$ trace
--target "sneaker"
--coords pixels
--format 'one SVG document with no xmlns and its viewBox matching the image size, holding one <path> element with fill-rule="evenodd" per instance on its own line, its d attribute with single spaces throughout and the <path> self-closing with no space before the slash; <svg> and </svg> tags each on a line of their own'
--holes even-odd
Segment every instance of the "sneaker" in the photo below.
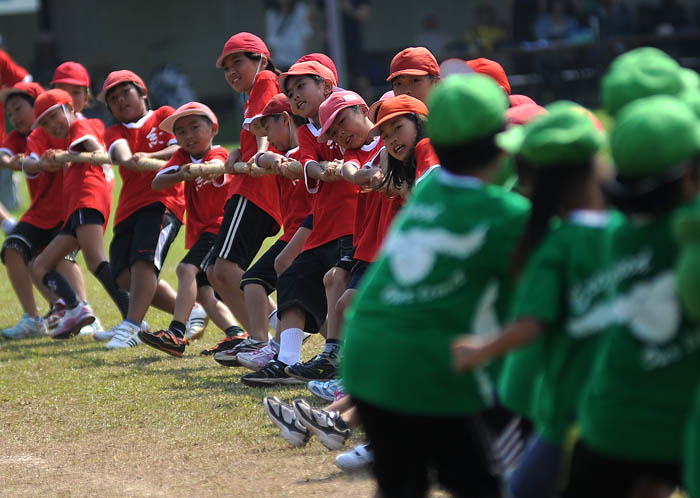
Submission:
<svg viewBox="0 0 700 498">
<path fill-rule="evenodd" d="M 232 337 L 226 336 L 212 347 L 202 350 L 199 354 L 206 356 L 215 355 L 220 352 L 228 351 L 248 340 L 247 334 L 244 336 L 236 337 Z"/>
<path fill-rule="evenodd" d="M 334 359 L 334 355 L 323 353 L 316 356 L 309 361 L 288 366 L 285 370 L 287 374 L 304 381 L 317 380 L 328 380 L 334 378 L 338 372 L 337 365 Z"/>
<path fill-rule="evenodd" d="M 1 335 L 7 339 L 17 339 L 42 336 L 48 334 L 48 330 L 45 321 L 40 317 L 35 318 L 26 313 L 25 312 L 18 323 L 12 327 L 0 330 Z"/>
<path fill-rule="evenodd" d="M 338 467 L 346 471 L 352 471 L 365 469 L 373 463 L 373 453 L 369 444 L 363 444 L 357 446 L 351 451 L 337 455 L 335 462 Z"/>
<path fill-rule="evenodd" d="M 203 307 L 199 303 L 195 303 L 186 325 L 186 332 L 185 336 L 188 340 L 190 342 L 200 339 L 203 335 L 209 320 L 209 318 Z"/>
<path fill-rule="evenodd" d="M 95 317 L 95 321 L 91 324 L 87 325 L 80 330 L 77 336 L 93 336 L 97 333 L 104 332 L 104 329 L 98 317 Z"/>
<path fill-rule="evenodd" d="M 245 375 L 241 378 L 242 382 L 247 385 L 253 387 L 258 387 L 270 385 L 276 385 L 299 384 L 303 382 L 286 374 L 284 370 L 286 366 L 283 362 L 274 359 L 259 370 Z"/>
<path fill-rule="evenodd" d="M 278 352 L 272 347 L 270 341 L 262 347 L 256 350 L 245 352 L 241 351 L 236 355 L 236 359 L 239 365 L 252 370 L 257 371 L 274 359 Z"/>
<path fill-rule="evenodd" d="M 252 337 L 244 340 L 232 348 L 231 349 L 217 352 L 214 356 L 214 360 L 220 364 L 227 367 L 234 367 L 241 366 L 237 359 L 237 355 L 240 353 L 247 353 L 257 351 L 265 347 L 267 343 L 263 341 L 255 341 Z"/>
<path fill-rule="evenodd" d="M 66 312 L 67 308 L 64 301 L 62 299 L 58 299 L 44 317 L 47 327 L 52 330 L 57 326 L 60 320 Z"/>
<path fill-rule="evenodd" d="M 275 397 L 264 397 L 263 403 L 266 413 L 275 424 L 280 429 L 282 437 L 293 447 L 302 447 L 307 444 L 311 436 L 310 432 L 296 419 L 295 413 L 292 408 Z"/>
<path fill-rule="evenodd" d="M 351 430 L 337 412 L 329 412 L 325 410 L 317 409 L 312 408 L 304 399 L 297 399 L 292 402 L 292 407 L 298 421 L 312 433 L 316 436 L 323 445 L 330 450 L 339 450 L 343 448 L 351 433 Z"/>
<path fill-rule="evenodd" d="M 186 338 L 178 336 L 169 330 L 166 329 L 155 332 L 148 332 L 141 330 L 138 331 L 138 338 L 146 344 L 159 350 L 177 357 L 182 357 L 188 342 Z"/>
<path fill-rule="evenodd" d="M 114 332 L 112 338 L 105 345 L 105 349 L 122 349 L 134 347 L 142 343 L 138 336 L 139 332 L 143 329 L 126 321 L 124 321 L 112 329 Z"/>
<path fill-rule="evenodd" d="M 93 337 L 96 341 L 102 342 L 111 340 L 123 322 L 122 322 L 107 330 L 96 331 Z M 150 332 L 150 328 L 147 322 L 145 320 L 141 322 L 141 330 L 146 332 Z"/>
<path fill-rule="evenodd" d="M 67 310 L 57 326 L 51 333 L 51 337 L 55 339 L 67 339 L 75 335 L 85 326 L 95 321 L 95 315 L 88 303 L 79 303 L 75 308 Z"/>
<path fill-rule="evenodd" d="M 323 400 L 331 402 L 335 400 L 335 395 L 337 387 L 340 382 L 338 379 L 333 379 L 328 381 L 318 381 L 314 380 L 307 383 L 307 387 L 312 394 Z"/>
</svg>

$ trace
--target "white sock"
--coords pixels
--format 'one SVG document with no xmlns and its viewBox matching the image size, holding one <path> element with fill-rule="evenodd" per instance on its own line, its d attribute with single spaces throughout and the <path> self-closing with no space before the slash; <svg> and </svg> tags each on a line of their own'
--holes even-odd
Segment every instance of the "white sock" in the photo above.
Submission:
<svg viewBox="0 0 700 498">
<path fill-rule="evenodd" d="M 7 234 L 9 234 L 15 227 L 17 223 L 16 219 L 12 217 L 11 217 L 2 221 L 1 225 L 0 223 L 0 228 Z"/>
<path fill-rule="evenodd" d="M 304 334 L 303 330 L 296 328 L 285 329 L 281 334 L 280 349 L 278 356 L 278 360 L 288 365 L 293 365 L 300 362 L 301 350 Z"/>
</svg>

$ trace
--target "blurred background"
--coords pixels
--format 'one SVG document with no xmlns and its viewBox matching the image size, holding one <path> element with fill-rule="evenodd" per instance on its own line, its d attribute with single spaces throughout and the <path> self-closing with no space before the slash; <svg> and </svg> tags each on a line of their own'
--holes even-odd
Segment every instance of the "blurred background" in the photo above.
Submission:
<svg viewBox="0 0 700 498">
<path fill-rule="evenodd" d="M 696 0 L 435 0 L 209 0 L 197 2 L 172 0 L 122 0 L 118 2 L 86 2 L 82 0 L 0 0 L 0 30 L 4 49 L 38 81 L 46 85 L 58 64 L 69 59 L 83 63 L 91 73 L 94 95 L 98 92 L 108 71 L 129 67 L 143 77 L 148 84 L 154 105 L 177 105 L 196 98 L 211 105 L 225 124 L 219 141 L 233 141 L 237 136 L 243 101 L 225 83 L 222 72 L 213 65 L 227 38 L 239 30 L 259 34 L 269 45 L 275 63 L 284 70 L 302 54 L 320 50 L 332 56 L 339 66 L 342 85 L 360 92 L 370 102 L 390 88 L 385 81 L 392 56 L 407 46 L 427 46 L 440 61 L 449 57 L 494 59 L 503 64 L 515 93 L 527 94 L 543 105 L 557 98 L 570 98 L 595 109 L 598 104 L 598 81 L 610 60 L 620 53 L 640 45 L 652 45 L 667 51 L 684 66 L 700 70 L 700 3 Z M 89 114 L 111 120 L 104 107 L 97 103 Z"/>
</svg>

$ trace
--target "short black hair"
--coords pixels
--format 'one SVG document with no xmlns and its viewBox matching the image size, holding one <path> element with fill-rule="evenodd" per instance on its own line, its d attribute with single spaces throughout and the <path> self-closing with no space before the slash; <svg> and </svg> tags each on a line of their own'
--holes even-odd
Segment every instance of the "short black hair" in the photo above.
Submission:
<svg viewBox="0 0 700 498">
<path fill-rule="evenodd" d="M 432 144 L 440 160 L 440 165 L 448 171 L 457 174 L 473 173 L 481 171 L 489 165 L 502 151 L 497 145 L 495 141 L 495 136 L 503 130 L 500 129 L 495 132 L 481 139 L 454 145 L 445 146 L 445 145 Z"/>
<path fill-rule="evenodd" d="M 307 119 L 297 115 L 293 113 L 288 113 L 293 121 L 295 127 L 298 128 L 304 125 L 308 122 Z M 279 120 L 281 118 L 282 114 L 272 114 L 265 117 L 271 117 L 275 119 L 275 120 Z"/>
<path fill-rule="evenodd" d="M 4 102 L 5 106 L 11 99 L 18 97 L 23 99 L 26 101 L 33 107 L 35 102 L 35 99 L 33 98 L 28 94 L 21 92 L 15 92 L 17 93 L 12 93 L 7 96 Z"/>
<path fill-rule="evenodd" d="M 267 63 L 263 70 L 267 70 L 272 72 L 278 75 L 281 74 L 279 69 L 277 69 L 269 56 L 265 56 L 267 57 Z M 248 58 L 252 60 L 257 61 L 261 60 L 262 54 L 258 53 L 248 52 L 244 52 L 244 55 Z"/>
<path fill-rule="evenodd" d="M 318 85 L 323 84 L 326 80 L 318 75 L 304 74 L 299 75 L 292 75 L 285 79 L 285 88 L 282 89 L 286 96 L 288 93 L 287 87 L 289 82 L 292 78 L 307 77 L 311 79 Z"/>
<path fill-rule="evenodd" d="M 136 90 L 139 97 L 145 97 L 146 107 L 147 111 L 151 109 L 151 104 L 149 99 L 147 95 L 141 87 L 130 81 L 126 81 L 116 85 L 108 90 L 105 94 L 105 104 L 109 112 L 114 116 L 107 102 L 110 94 L 114 91 L 127 85 L 133 86 Z"/>
</svg>

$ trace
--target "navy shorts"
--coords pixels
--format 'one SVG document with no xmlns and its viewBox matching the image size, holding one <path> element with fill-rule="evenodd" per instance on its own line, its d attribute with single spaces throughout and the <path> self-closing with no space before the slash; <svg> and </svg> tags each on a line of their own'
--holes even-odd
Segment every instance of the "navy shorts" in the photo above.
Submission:
<svg viewBox="0 0 700 498">
<path fill-rule="evenodd" d="M 54 237 L 60 233 L 62 226 L 60 224 L 53 228 L 47 229 L 40 228 L 28 223 L 20 221 L 6 238 L 0 251 L 0 258 L 5 264 L 5 249 L 11 249 L 15 250 L 21 254 L 25 262 L 28 263 L 36 257 L 51 241 Z"/>
<path fill-rule="evenodd" d="M 105 225 L 105 219 L 101 212 L 95 209 L 89 208 L 79 208 L 71 214 L 67 222 L 63 226 L 59 234 L 70 235 L 76 238 L 76 230 L 79 225 L 93 224 L 103 226 Z"/>
<path fill-rule="evenodd" d="M 204 232 L 198 240 L 193 245 L 181 261 L 181 263 L 188 264 L 198 267 L 200 270 L 197 275 L 196 279 L 198 288 L 210 285 L 206 275 L 206 271 L 211 260 L 211 256 L 213 252 L 217 236 L 214 233 Z"/>
</svg>

